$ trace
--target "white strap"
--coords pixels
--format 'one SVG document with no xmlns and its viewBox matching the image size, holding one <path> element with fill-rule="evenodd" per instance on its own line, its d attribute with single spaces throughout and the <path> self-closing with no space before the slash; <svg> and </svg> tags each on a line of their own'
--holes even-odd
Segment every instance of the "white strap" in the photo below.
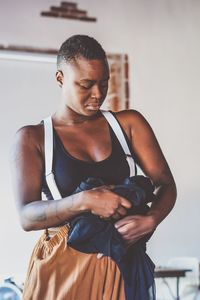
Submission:
<svg viewBox="0 0 200 300">
<path fill-rule="evenodd" d="M 55 180 L 54 175 L 52 171 L 53 161 L 53 126 L 51 116 L 50 116 L 45 119 L 44 120 L 44 137 L 45 141 L 44 145 L 45 149 L 45 171 L 46 181 L 50 191 L 55 201 L 62 198 L 60 193 L 57 187 Z"/>
<path fill-rule="evenodd" d="M 135 168 L 135 162 L 132 156 L 121 128 L 119 124 L 116 119 L 111 112 L 107 111 L 101 110 L 102 113 L 107 120 L 110 125 L 115 133 L 126 155 L 126 159 L 128 163 L 130 170 L 130 177 L 136 175 Z"/>
</svg>

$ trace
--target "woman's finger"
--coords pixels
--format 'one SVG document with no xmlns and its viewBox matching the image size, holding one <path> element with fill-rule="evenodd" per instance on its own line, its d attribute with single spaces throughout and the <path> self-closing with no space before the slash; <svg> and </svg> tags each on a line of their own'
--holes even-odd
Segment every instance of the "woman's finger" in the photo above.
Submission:
<svg viewBox="0 0 200 300">
<path fill-rule="evenodd" d="M 125 225 L 118 228 L 117 229 L 119 233 L 124 233 L 128 232 L 128 231 L 131 226 L 130 224 L 125 224 Z"/>
<path fill-rule="evenodd" d="M 117 211 L 116 213 L 112 215 L 112 219 L 113 219 L 117 220 L 121 218 L 121 216 Z"/>
<path fill-rule="evenodd" d="M 127 210 L 123 207 L 120 205 L 117 209 L 117 213 L 121 215 L 121 216 L 125 216 L 127 214 Z"/>
<path fill-rule="evenodd" d="M 120 220 L 115 223 L 115 227 L 118 228 L 119 228 L 127 224 L 135 222 L 134 221 L 134 217 L 136 216 L 131 215 L 130 216 L 126 216 Z"/>
</svg>

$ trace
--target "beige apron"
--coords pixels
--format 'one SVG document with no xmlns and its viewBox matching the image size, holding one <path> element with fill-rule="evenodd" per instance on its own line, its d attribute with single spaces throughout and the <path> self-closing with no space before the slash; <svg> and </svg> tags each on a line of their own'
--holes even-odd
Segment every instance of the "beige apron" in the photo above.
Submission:
<svg viewBox="0 0 200 300">
<path fill-rule="evenodd" d="M 78 251 L 72 248 L 67 245 L 67 236 L 68 229 L 67 225 L 59 228 L 57 233 L 48 241 L 45 232 L 36 245 L 33 251 L 28 270 L 23 295 L 23 300 L 107 300 L 125 300 L 123 279 L 115 262 L 108 257 L 97 258 L 97 254 L 86 254 Z"/>
</svg>

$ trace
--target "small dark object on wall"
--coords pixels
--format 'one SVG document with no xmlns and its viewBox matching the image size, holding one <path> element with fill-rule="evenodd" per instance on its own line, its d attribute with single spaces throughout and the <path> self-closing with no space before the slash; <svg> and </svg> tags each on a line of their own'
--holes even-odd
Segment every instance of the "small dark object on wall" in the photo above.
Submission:
<svg viewBox="0 0 200 300">
<path fill-rule="evenodd" d="M 58 18 L 62 18 L 78 20 L 83 21 L 95 22 L 98 20 L 94 17 L 91 17 L 87 15 L 87 11 L 86 10 L 78 9 L 77 4 L 78 3 L 68 2 L 61 2 L 60 6 L 50 6 L 49 10 L 47 11 L 43 11 L 41 12 L 41 16 Z"/>
</svg>

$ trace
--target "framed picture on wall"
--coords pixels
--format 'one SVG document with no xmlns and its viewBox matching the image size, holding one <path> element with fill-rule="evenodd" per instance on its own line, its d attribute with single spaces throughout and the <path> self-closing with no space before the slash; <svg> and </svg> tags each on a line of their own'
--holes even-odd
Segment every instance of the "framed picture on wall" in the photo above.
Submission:
<svg viewBox="0 0 200 300">
<path fill-rule="evenodd" d="M 128 58 L 127 54 L 117 54 L 107 53 L 107 56 L 110 69 L 110 77 L 107 97 L 106 98 L 101 108 L 107 110 L 118 111 L 129 108 L 129 89 Z M 28 47 L 20 46 L 6 46 L 0 45 L 0 56 L 1 58 L 18 60 L 33 61 L 56 63 L 56 57 L 58 50 L 54 49 L 45 49 Z"/>
<path fill-rule="evenodd" d="M 118 111 L 129 108 L 129 92 L 128 71 L 128 56 L 125 54 L 107 54 L 108 61 L 110 69 L 110 77 L 107 97 L 106 98 L 101 108 L 107 110 Z"/>
</svg>

